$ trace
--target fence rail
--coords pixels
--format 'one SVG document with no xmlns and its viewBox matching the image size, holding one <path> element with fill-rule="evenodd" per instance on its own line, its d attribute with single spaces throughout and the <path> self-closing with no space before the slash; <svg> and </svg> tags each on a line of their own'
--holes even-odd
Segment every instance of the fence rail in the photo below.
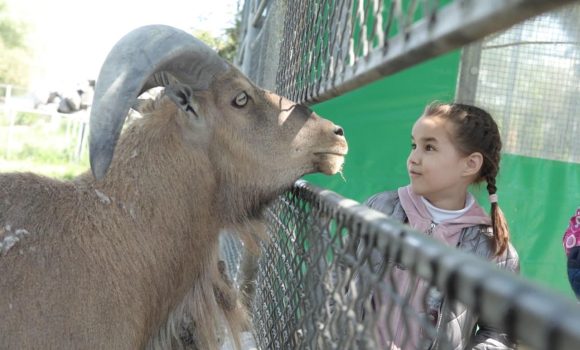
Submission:
<svg viewBox="0 0 580 350">
<path fill-rule="evenodd" d="M 14 148 L 14 136 L 15 132 L 17 115 L 22 114 L 34 115 L 40 119 L 43 117 L 50 117 L 50 125 L 58 125 L 62 119 L 66 122 L 66 126 L 65 138 L 76 144 L 70 156 L 71 160 L 78 162 L 82 159 L 88 134 L 89 111 L 84 109 L 74 113 L 60 113 L 55 110 L 45 110 L 33 107 L 34 103 L 31 98 L 23 99 L 24 103 L 17 96 L 31 94 L 28 88 L 6 84 L 0 84 L 0 90 L 5 91 L 0 98 L 0 111 L 2 111 L 5 119 L 5 125 L 0 121 L 0 128 L 4 127 L 8 130 L 1 130 L 0 135 L 6 134 L 4 157 L 8 159 L 11 155 Z"/>
</svg>

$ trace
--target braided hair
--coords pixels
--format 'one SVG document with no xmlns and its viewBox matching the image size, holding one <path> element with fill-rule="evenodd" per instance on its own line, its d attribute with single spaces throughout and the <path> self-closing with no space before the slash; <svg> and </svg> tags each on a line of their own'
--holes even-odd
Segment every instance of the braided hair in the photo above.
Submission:
<svg viewBox="0 0 580 350">
<path fill-rule="evenodd" d="M 430 105 L 425 109 L 424 116 L 438 116 L 450 121 L 454 126 L 454 133 L 452 141 L 459 152 L 466 156 L 478 151 L 483 157 L 483 162 L 475 183 L 487 182 L 487 189 L 491 199 L 497 193 L 496 180 L 499 171 L 500 155 L 502 144 L 501 139 L 497 125 L 490 114 L 484 110 L 474 106 L 455 103 L 453 104 L 436 104 Z M 494 239 L 492 243 L 492 249 L 496 252 L 496 256 L 502 255 L 507 249 L 509 242 L 509 231 L 505 217 L 496 200 L 492 199 L 491 203 L 491 216 Z"/>
</svg>

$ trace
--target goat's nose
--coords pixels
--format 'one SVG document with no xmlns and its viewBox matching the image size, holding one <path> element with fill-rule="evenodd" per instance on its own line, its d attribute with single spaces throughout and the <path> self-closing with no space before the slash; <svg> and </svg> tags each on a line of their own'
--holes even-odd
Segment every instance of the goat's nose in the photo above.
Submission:
<svg viewBox="0 0 580 350">
<path fill-rule="evenodd" d="M 344 136 L 344 132 L 343 128 L 337 125 L 335 125 L 334 128 L 334 134 L 338 136 Z"/>
</svg>

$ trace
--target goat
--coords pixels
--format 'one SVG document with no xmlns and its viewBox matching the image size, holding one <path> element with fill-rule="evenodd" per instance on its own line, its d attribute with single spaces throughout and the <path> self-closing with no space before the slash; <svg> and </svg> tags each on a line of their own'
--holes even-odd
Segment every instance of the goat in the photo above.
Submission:
<svg viewBox="0 0 580 350">
<path fill-rule="evenodd" d="M 247 318 L 218 261 L 219 230 L 247 233 L 244 238 L 251 242 L 252 234 L 262 229 L 262 210 L 301 176 L 317 172 L 332 175 L 341 169 L 347 149 L 343 129 L 304 107 L 256 86 L 239 70 L 193 36 L 172 27 L 154 25 L 138 28 L 126 35 L 113 47 L 99 72 L 90 119 L 89 147 L 91 170 L 70 181 L 60 181 L 29 173 L 0 174 L 0 349 L 217 349 L 219 344 L 215 330 L 224 319 L 228 325 L 227 333 L 234 336 L 246 325 Z M 159 97 L 140 106 L 143 118 L 135 120 L 122 133 L 122 128 L 129 109 L 143 92 L 155 86 L 165 86 Z"/>
</svg>

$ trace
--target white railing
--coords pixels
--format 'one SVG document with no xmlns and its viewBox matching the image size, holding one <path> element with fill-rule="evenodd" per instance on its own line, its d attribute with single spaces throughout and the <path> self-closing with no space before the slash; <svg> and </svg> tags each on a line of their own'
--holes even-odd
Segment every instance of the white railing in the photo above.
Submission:
<svg viewBox="0 0 580 350">
<path fill-rule="evenodd" d="M 66 120 L 66 139 L 75 142 L 74 150 L 70 157 L 71 161 L 78 162 L 82 159 L 84 154 L 86 141 L 88 133 L 88 127 L 90 107 L 73 113 L 61 113 L 54 109 L 50 110 L 46 109 L 35 108 L 33 98 L 19 98 L 15 96 L 13 92 L 18 90 L 27 92 L 31 95 L 31 90 L 27 88 L 8 84 L 0 84 L 0 90 L 3 89 L 4 93 L 0 95 L 0 109 L 8 119 L 8 133 L 6 151 L 3 155 L 6 159 L 10 158 L 13 150 L 16 117 L 19 113 L 34 114 L 40 117 L 45 116 L 50 117 L 50 124 L 54 125 L 62 120 Z M 28 105 L 33 106 L 31 109 Z"/>
</svg>

